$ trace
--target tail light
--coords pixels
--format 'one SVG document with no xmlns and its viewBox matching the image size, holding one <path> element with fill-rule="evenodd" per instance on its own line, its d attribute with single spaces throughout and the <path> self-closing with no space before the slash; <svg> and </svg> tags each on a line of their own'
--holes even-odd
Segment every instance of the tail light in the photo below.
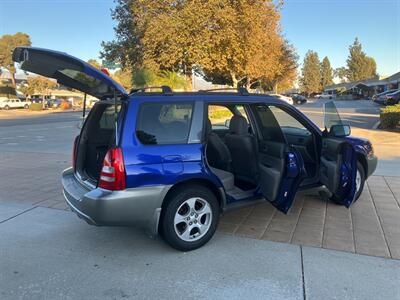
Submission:
<svg viewBox="0 0 400 300">
<path fill-rule="evenodd" d="M 72 165 L 74 170 L 75 170 L 76 164 L 76 157 L 77 145 L 79 137 L 79 135 L 75 137 L 73 145 L 72 154 Z"/>
<path fill-rule="evenodd" d="M 111 190 L 124 190 L 126 186 L 125 178 L 125 170 L 122 152 L 121 148 L 111 148 L 106 154 L 103 162 L 103 166 L 100 174 L 100 178 L 98 184 L 99 187 L 104 189 Z"/>
</svg>

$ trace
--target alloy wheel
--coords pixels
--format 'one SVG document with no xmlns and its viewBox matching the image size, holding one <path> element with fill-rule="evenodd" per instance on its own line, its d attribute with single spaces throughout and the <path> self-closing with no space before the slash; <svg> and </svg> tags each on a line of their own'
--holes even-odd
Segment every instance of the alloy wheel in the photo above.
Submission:
<svg viewBox="0 0 400 300">
<path fill-rule="evenodd" d="M 175 214 L 174 221 L 174 228 L 177 235 L 181 240 L 188 242 L 192 242 L 198 240 L 204 236 L 209 230 L 212 222 L 212 212 L 210 204 L 204 199 L 196 197 L 197 198 L 191 198 L 186 200 L 180 205 Z"/>
<path fill-rule="evenodd" d="M 358 193 L 361 187 L 361 174 L 359 170 L 357 168 L 356 179 L 356 193 Z"/>
</svg>

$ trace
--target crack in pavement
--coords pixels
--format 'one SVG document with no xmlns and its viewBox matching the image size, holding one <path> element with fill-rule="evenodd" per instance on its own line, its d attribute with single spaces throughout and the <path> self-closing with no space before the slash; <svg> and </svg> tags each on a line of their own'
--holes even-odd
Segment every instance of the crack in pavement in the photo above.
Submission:
<svg viewBox="0 0 400 300">
<path fill-rule="evenodd" d="M 4 223 L 21 215 L 32 210 L 36 208 L 38 206 L 34 206 L 30 208 L 26 210 L 25 210 L 22 212 L 15 215 L 4 220 L 0 221 L 0 224 Z"/>
</svg>

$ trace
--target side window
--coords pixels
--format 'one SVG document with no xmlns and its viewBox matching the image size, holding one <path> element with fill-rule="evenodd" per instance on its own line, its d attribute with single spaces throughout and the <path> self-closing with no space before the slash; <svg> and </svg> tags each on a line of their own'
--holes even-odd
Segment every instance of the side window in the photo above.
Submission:
<svg viewBox="0 0 400 300">
<path fill-rule="evenodd" d="M 146 103 L 141 105 L 137 117 L 136 134 L 140 142 L 146 145 L 167 144 L 183 144 L 187 143 L 190 129 L 193 109 L 193 103 L 181 102 L 183 103 Z"/>
<path fill-rule="evenodd" d="M 295 143 L 297 141 L 296 137 L 301 136 L 308 136 L 312 133 L 299 121 L 294 117 L 287 112 L 276 106 L 270 105 L 261 104 L 256 106 L 256 113 L 262 125 L 262 135 L 264 140 L 283 142 Z"/>
<path fill-rule="evenodd" d="M 208 117 L 211 121 L 212 129 L 225 129 L 229 128 L 229 122 L 233 115 L 233 114 L 227 107 L 220 105 L 209 105 L 208 108 Z"/>
<path fill-rule="evenodd" d="M 262 138 L 264 141 L 268 141 L 282 143 L 286 143 L 286 141 L 281 130 L 280 125 L 271 110 L 269 106 L 264 104 L 256 104 L 251 106 L 254 111 L 257 122 L 260 126 Z"/>
<path fill-rule="evenodd" d="M 306 128 L 296 119 L 288 113 L 280 108 L 279 108 L 275 106 L 269 106 L 269 107 L 276 119 L 280 126 L 280 127 L 287 128 L 297 128 L 306 130 Z"/>
<path fill-rule="evenodd" d="M 243 117 L 245 117 L 248 123 L 249 123 L 249 119 L 247 115 L 246 111 L 243 105 L 236 105 L 235 107 Z"/>
</svg>

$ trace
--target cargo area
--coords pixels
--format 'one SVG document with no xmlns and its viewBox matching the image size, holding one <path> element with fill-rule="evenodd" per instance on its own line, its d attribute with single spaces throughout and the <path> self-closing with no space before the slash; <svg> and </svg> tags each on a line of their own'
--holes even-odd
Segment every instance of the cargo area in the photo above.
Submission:
<svg viewBox="0 0 400 300">
<path fill-rule="evenodd" d="M 91 110 L 83 127 L 80 136 L 79 141 L 76 146 L 76 172 L 80 175 L 82 179 L 88 180 L 92 183 L 96 185 L 99 178 L 104 158 L 108 150 L 115 145 L 115 127 L 114 112 L 115 110 L 113 101 L 102 101 L 97 103 Z M 117 112 L 121 112 L 121 105 L 117 103 Z"/>
</svg>

